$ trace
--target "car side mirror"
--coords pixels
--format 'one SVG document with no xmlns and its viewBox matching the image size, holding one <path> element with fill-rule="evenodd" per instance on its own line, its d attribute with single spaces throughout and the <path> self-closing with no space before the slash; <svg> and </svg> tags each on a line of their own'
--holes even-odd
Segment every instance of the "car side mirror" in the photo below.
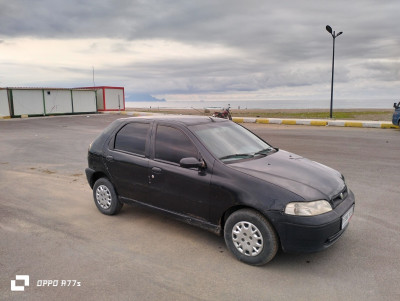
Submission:
<svg viewBox="0 0 400 301">
<path fill-rule="evenodd" d="M 184 168 L 203 168 L 206 166 L 204 160 L 200 160 L 193 157 L 189 157 L 185 158 L 182 158 L 180 161 L 180 166 Z"/>
<path fill-rule="evenodd" d="M 393 106 L 395 108 L 397 108 L 397 104 L 395 102 Z"/>
</svg>

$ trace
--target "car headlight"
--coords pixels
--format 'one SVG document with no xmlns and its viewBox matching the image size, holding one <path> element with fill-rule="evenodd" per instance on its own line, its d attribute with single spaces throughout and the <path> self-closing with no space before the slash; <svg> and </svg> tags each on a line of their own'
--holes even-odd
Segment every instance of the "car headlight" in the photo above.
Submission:
<svg viewBox="0 0 400 301">
<path fill-rule="evenodd" d="M 325 200 L 317 200 L 319 201 L 305 202 L 296 202 L 288 203 L 285 208 L 285 213 L 290 215 L 303 216 L 312 216 L 322 214 L 328 212 L 332 210 L 332 208 L 329 202 Z"/>
</svg>

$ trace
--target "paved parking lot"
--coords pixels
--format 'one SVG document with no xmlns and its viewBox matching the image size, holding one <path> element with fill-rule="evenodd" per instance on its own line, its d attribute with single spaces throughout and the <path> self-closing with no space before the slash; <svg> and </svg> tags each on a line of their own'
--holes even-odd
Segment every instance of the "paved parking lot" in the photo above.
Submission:
<svg viewBox="0 0 400 301">
<path fill-rule="evenodd" d="M 356 195 L 356 212 L 345 235 L 332 247 L 322 252 L 310 254 L 280 254 L 264 267 L 252 267 L 239 262 L 227 251 L 222 237 L 174 220 L 139 206 L 125 206 L 119 215 L 110 217 L 100 214 L 93 203 L 91 190 L 87 184 L 84 173 L 88 145 L 102 129 L 119 116 L 113 115 L 92 115 L 6 120 L 0 121 L 0 300 L 206 300 L 398 300 L 400 296 L 400 235 L 399 215 L 400 211 L 400 130 L 245 124 L 252 130 L 275 146 L 291 151 L 340 170 L 346 177 L 347 183 Z M 30 275 L 30 285 L 22 292 L 10 292 L 10 282 L 17 275 Z M 41 286 L 44 280 L 58 280 L 58 286 Z M 62 287 L 62 280 L 75 280 L 76 282 L 65 282 Z"/>
</svg>

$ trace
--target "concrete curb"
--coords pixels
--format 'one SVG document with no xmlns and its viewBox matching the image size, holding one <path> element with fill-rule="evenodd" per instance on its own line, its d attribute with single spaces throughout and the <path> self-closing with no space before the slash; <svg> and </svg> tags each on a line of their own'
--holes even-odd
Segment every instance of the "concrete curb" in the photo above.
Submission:
<svg viewBox="0 0 400 301">
<path fill-rule="evenodd" d="M 392 123 L 385 121 L 358 121 L 336 120 L 331 120 L 309 119 L 291 119 L 269 118 L 259 118 L 237 117 L 233 117 L 233 121 L 240 123 L 249 123 L 272 124 L 295 125 L 322 126 L 350 127 L 371 128 L 380 128 L 384 129 L 391 128 L 395 129 L 399 127 L 392 124 Z"/>
<path fill-rule="evenodd" d="M 297 125 L 318 126 L 348 127 L 372 128 L 391 129 L 396 129 L 400 126 L 394 126 L 391 122 L 383 121 L 360 121 L 336 120 L 314 119 L 292 119 L 270 118 L 239 117 L 233 117 L 232 120 L 237 123 L 247 123 L 270 124 Z M 127 115 L 137 117 L 142 116 L 165 115 L 161 113 L 137 112 L 130 112 L 122 111 L 120 112 L 101 112 L 104 113 L 111 113 L 116 114 Z"/>
</svg>

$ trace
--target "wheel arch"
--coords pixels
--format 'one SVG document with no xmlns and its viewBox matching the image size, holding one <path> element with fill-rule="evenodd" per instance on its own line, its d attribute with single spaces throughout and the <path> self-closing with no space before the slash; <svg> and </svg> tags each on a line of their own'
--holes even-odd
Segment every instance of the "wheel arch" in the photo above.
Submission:
<svg viewBox="0 0 400 301">
<path fill-rule="evenodd" d="M 250 206 L 240 205 L 235 206 L 231 207 L 225 211 L 221 218 L 220 223 L 220 234 L 223 235 L 225 226 L 225 224 L 230 215 L 237 211 L 244 209 L 248 209 L 256 212 L 263 216 L 269 223 L 275 232 L 276 235 L 278 240 L 278 245 L 281 247 L 280 235 L 275 226 L 268 217 L 268 216 L 262 213 L 261 211 L 254 208 Z"/>
<path fill-rule="evenodd" d="M 220 220 L 221 231 L 223 232 L 225 225 L 226 222 L 230 215 L 239 210 L 246 209 L 252 210 L 262 215 L 271 225 L 274 229 L 276 233 L 278 233 L 277 232 L 273 224 L 268 217 L 259 210 L 250 206 L 242 205 L 237 205 L 232 207 L 231 207 L 224 212 Z"/>
<path fill-rule="evenodd" d="M 250 209 L 254 210 L 254 209 L 248 206 L 241 205 L 237 205 L 229 208 L 223 213 L 221 217 L 220 222 L 221 233 L 223 233 L 225 226 L 225 224 L 230 215 L 235 212 L 242 209 Z"/>
<path fill-rule="evenodd" d="M 93 190 L 93 187 L 97 180 L 101 178 L 105 178 L 110 181 L 110 180 L 106 174 L 102 172 L 95 172 L 91 177 L 90 182 L 90 186 Z"/>
</svg>

